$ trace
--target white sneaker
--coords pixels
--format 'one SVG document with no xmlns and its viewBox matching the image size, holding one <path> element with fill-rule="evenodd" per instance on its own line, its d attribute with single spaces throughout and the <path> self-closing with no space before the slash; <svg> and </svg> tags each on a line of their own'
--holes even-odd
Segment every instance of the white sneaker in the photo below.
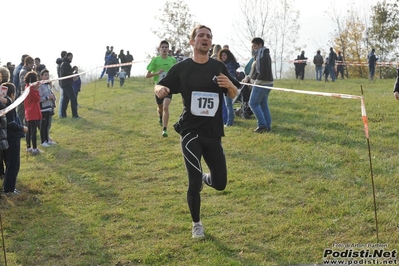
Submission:
<svg viewBox="0 0 399 266">
<path fill-rule="evenodd" d="M 50 139 L 47 143 L 50 145 L 54 145 L 57 144 L 57 143 L 51 140 Z"/>
<path fill-rule="evenodd" d="M 40 150 L 36 148 L 37 149 L 33 149 L 32 151 L 32 155 L 37 155 L 41 153 L 41 150 Z"/>
<path fill-rule="evenodd" d="M 44 142 L 40 145 L 44 147 L 48 147 L 51 145 L 47 142 Z"/>
<path fill-rule="evenodd" d="M 26 152 L 31 153 L 32 153 L 33 149 L 31 148 L 27 148 Z"/>
<path fill-rule="evenodd" d="M 192 229 L 192 238 L 201 238 L 205 237 L 204 233 L 204 229 L 202 225 L 196 224 L 198 225 L 194 225 Z"/>
</svg>

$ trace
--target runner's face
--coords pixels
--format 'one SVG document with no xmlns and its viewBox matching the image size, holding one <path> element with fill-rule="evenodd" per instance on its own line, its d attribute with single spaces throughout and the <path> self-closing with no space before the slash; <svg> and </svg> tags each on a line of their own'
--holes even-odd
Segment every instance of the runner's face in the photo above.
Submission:
<svg viewBox="0 0 399 266">
<path fill-rule="evenodd" d="M 159 48 L 160 54 L 166 56 L 164 55 L 168 55 L 169 51 L 169 46 L 165 44 L 162 44 Z"/>
<path fill-rule="evenodd" d="M 196 51 L 200 52 L 204 54 L 208 54 L 208 52 L 212 44 L 212 34 L 209 30 L 205 28 L 200 28 L 202 29 L 198 29 L 195 37 L 193 41 L 192 39 L 190 42 L 194 49 L 194 51 Z"/>
</svg>

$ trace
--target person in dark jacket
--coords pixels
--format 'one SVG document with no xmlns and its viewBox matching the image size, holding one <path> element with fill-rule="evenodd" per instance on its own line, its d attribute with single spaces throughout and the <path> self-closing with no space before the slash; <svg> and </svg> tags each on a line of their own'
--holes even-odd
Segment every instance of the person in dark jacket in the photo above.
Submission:
<svg viewBox="0 0 399 266">
<path fill-rule="evenodd" d="M 71 104 L 72 118 L 80 118 L 77 111 L 77 100 L 73 87 L 73 77 L 70 78 L 68 78 L 60 80 L 60 85 L 63 91 L 63 97 L 61 114 L 61 118 L 63 118 L 67 117 L 66 111 L 70 100 Z M 73 75 L 73 70 L 71 64 L 73 58 L 73 54 L 69 51 L 66 56 L 66 57 L 63 58 L 63 61 L 60 67 L 60 77 L 65 77 Z"/>
<path fill-rule="evenodd" d="M 81 80 L 80 76 L 77 76 L 73 78 L 73 86 L 76 97 L 77 99 L 78 97 L 78 95 L 81 90 Z M 74 66 L 73 68 L 73 72 L 74 74 L 78 74 L 79 70 L 77 66 Z M 79 104 L 78 105 L 79 107 Z"/>
<path fill-rule="evenodd" d="M 369 74 L 369 79 L 372 80 L 373 80 L 375 72 L 375 68 L 377 60 L 379 59 L 375 54 L 375 49 L 373 48 L 371 52 L 368 54 L 367 59 L 368 57 Z"/>
<path fill-rule="evenodd" d="M 60 67 L 62 63 L 63 58 L 65 57 L 67 53 L 66 51 L 62 51 L 60 55 L 62 57 L 60 57 L 56 59 L 57 69 L 57 73 L 58 79 L 60 76 Z M 60 91 L 60 97 L 59 101 L 58 114 L 61 119 L 62 117 L 62 107 L 63 95 L 63 91 L 61 87 L 60 83 L 59 81 Z"/>
<path fill-rule="evenodd" d="M 132 63 L 134 59 L 133 56 L 134 55 L 131 55 L 129 51 L 127 51 L 126 58 L 126 62 L 131 63 Z M 125 69 L 126 69 L 126 73 L 128 78 L 130 78 L 132 65 L 130 64 L 131 65 L 127 65 Z"/>
<path fill-rule="evenodd" d="M 2 115 L 4 116 L 0 116 L 0 179 L 3 179 L 5 174 L 6 162 L 7 151 L 8 147 L 7 134 L 7 122 L 6 115 Z M 8 68 L 4 67 L 0 67 L 0 85 L 1 89 L 0 110 L 5 109 L 8 101 L 6 98 L 6 91 L 2 88 L 1 84 L 9 81 L 10 74 Z"/>
<path fill-rule="evenodd" d="M 307 59 L 309 58 L 305 57 L 305 51 L 302 51 L 300 56 L 299 59 L 299 71 L 300 79 L 303 80 L 304 78 L 305 71 L 305 67 L 307 64 Z"/>
<path fill-rule="evenodd" d="M 331 46 L 330 48 L 329 59 L 328 63 L 329 69 L 329 73 L 332 82 L 335 82 L 336 78 L 335 66 L 337 58 L 337 54 L 335 53 L 333 48 Z"/>
<path fill-rule="evenodd" d="M 110 87 L 110 82 L 112 88 L 114 85 L 114 79 L 115 75 L 119 72 L 119 67 L 108 67 L 106 71 L 108 77 L 107 82 L 107 87 Z M 112 52 L 111 56 L 107 62 L 107 64 L 105 65 L 110 65 L 119 64 L 116 53 L 114 52 Z"/>
<path fill-rule="evenodd" d="M 24 138 L 28 130 L 27 126 L 23 126 L 17 115 L 15 108 L 6 113 L 7 121 L 7 138 L 9 146 L 7 152 L 7 160 L 6 171 L 4 180 L 3 185 L 3 192 L 10 193 L 19 194 L 19 191 L 15 189 L 17 178 L 18 173 L 20 168 L 20 162 L 21 138 Z M 9 82 L 2 84 L 8 88 L 7 95 L 8 102 L 7 106 L 11 105 L 15 99 L 16 91 L 14 84 Z"/>
<path fill-rule="evenodd" d="M 314 56 L 313 60 L 314 66 L 315 64 L 316 81 L 321 81 L 322 79 L 323 65 L 324 61 L 322 56 L 320 50 L 317 50 L 317 54 Z"/>
<path fill-rule="evenodd" d="M 271 131 L 271 124 L 272 120 L 268 104 L 268 97 L 271 90 L 263 87 L 258 87 L 257 85 L 272 87 L 274 82 L 272 70 L 272 62 L 269 49 L 264 46 L 264 42 L 262 38 L 257 37 L 252 40 L 252 48 L 255 52 L 255 60 L 252 66 L 250 77 L 247 76 L 245 79 L 246 83 L 250 79 L 253 85 L 252 90 L 249 101 L 249 104 L 253 112 L 257 119 L 257 128 L 253 131 L 256 133 L 263 133 Z"/>
</svg>

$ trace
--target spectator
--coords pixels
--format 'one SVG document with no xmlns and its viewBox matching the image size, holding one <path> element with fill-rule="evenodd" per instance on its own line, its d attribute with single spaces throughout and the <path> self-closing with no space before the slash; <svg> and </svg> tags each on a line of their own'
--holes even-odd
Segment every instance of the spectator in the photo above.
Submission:
<svg viewBox="0 0 399 266">
<path fill-rule="evenodd" d="M 28 129 L 27 136 L 26 134 L 27 151 L 33 155 L 41 154 L 41 151 L 37 147 L 37 129 L 40 128 L 40 123 L 42 119 L 42 115 L 40 105 L 40 98 L 39 87 L 40 85 L 39 78 L 36 72 L 32 70 L 27 73 L 24 80 L 25 85 L 25 89 L 30 88 L 29 94 L 24 101 L 25 117 Z"/>
<path fill-rule="evenodd" d="M 40 103 L 41 111 L 42 115 L 42 119 L 40 124 L 40 128 L 41 146 L 46 147 L 56 143 L 49 138 L 49 133 L 52 117 L 54 113 L 54 105 L 56 98 L 54 94 L 51 89 L 51 82 L 43 83 L 39 86 Z M 46 68 L 40 72 L 41 80 L 45 81 L 49 80 L 49 72 Z"/>
<path fill-rule="evenodd" d="M 335 82 L 336 78 L 335 70 L 335 66 L 337 58 L 337 54 L 335 53 L 333 48 L 331 46 L 330 48 L 330 52 L 328 58 L 329 58 L 328 62 L 329 70 L 329 74 L 331 77 L 331 81 L 334 82 Z"/>
<path fill-rule="evenodd" d="M 16 93 L 15 98 L 17 98 L 19 97 L 21 93 L 20 92 L 20 79 L 19 75 L 24 65 L 25 58 L 29 55 L 25 54 L 21 56 L 21 63 L 17 66 L 16 66 L 14 70 L 13 75 L 12 83 L 15 85 L 16 89 Z"/>
<path fill-rule="evenodd" d="M 124 69 L 122 67 L 121 70 L 117 73 L 117 77 L 119 77 L 120 83 L 120 87 L 122 87 L 125 81 L 126 75 L 126 73 Z"/>
<path fill-rule="evenodd" d="M 0 179 L 4 179 L 6 167 L 7 159 L 7 151 L 8 147 L 7 134 L 7 122 L 6 115 L 2 115 L 4 116 L 0 116 Z M 0 90 L 1 88 L 0 97 L 0 110 L 5 109 L 7 106 L 8 101 L 7 96 L 7 91 L 3 89 L 3 88 L 2 84 L 8 82 L 9 80 L 10 75 L 9 71 L 7 67 L 0 67 Z M 5 89 L 9 89 L 6 87 L 5 85 Z"/>
<path fill-rule="evenodd" d="M 40 74 L 42 70 L 46 69 L 46 66 L 43 64 L 41 64 L 41 59 L 38 57 L 37 57 L 33 60 L 35 60 L 35 66 L 34 68 L 37 73 L 38 73 L 40 79 Z"/>
<path fill-rule="evenodd" d="M 211 57 L 212 58 L 217 59 L 218 54 L 221 49 L 222 49 L 221 45 L 217 44 L 215 46 L 214 44 L 213 51 Z"/>
<path fill-rule="evenodd" d="M 268 97 L 271 90 L 263 87 L 258 87 L 257 85 L 272 87 L 274 82 L 272 71 L 272 63 L 269 49 L 264 46 L 264 40 L 258 37 L 252 40 L 252 48 L 255 52 L 255 62 L 252 67 L 250 77 L 246 76 L 245 81 L 248 82 L 249 77 L 253 85 L 252 90 L 249 101 L 249 104 L 253 112 L 257 119 L 257 128 L 253 131 L 256 133 L 263 133 L 271 131 L 272 120 L 268 104 Z"/>
<path fill-rule="evenodd" d="M 375 69 L 376 63 L 379 58 L 375 56 L 375 49 L 373 48 L 369 54 L 368 57 L 369 76 L 369 79 L 372 80 L 374 79 Z"/>
<path fill-rule="evenodd" d="M 34 69 L 34 60 L 32 57 L 28 56 L 26 56 L 24 61 L 24 65 L 21 70 L 19 74 L 20 80 L 20 93 L 21 95 L 26 87 L 26 85 L 25 78 L 26 74 Z M 22 103 L 17 106 L 17 112 L 21 122 L 24 124 L 25 124 L 25 113 L 26 113 L 24 108 L 25 108 L 23 103 Z"/>
<path fill-rule="evenodd" d="M 56 59 L 57 69 L 57 75 L 59 79 L 61 77 L 60 72 L 60 67 L 62 63 L 63 58 L 65 57 L 67 53 L 66 51 L 62 51 L 60 55 L 61 55 L 61 57 Z M 61 87 L 61 83 L 59 80 L 59 82 L 60 90 L 59 88 L 60 93 L 60 97 L 59 101 L 58 112 L 59 118 L 62 118 L 62 111 L 63 93 L 63 89 Z"/>
<path fill-rule="evenodd" d="M 117 73 L 118 73 L 119 69 L 119 67 L 118 66 L 114 66 L 112 67 L 108 67 L 106 71 L 108 77 L 107 80 L 107 87 L 113 87 L 114 85 L 114 78 Z M 108 58 L 106 66 L 107 65 L 115 65 L 119 64 L 116 53 L 114 52 L 112 52 L 110 56 Z"/>
<path fill-rule="evenodd" d="M 7 121 L 7 138 L 9 146 L 7 152 L 7 160 L 6 171 L 4 180 L 3 185 L 3 193 L 9 193 L 18 194 L 21 192 L 15 188 L 18 174 L 20 167 L 20 162 L 21 138 L 24 138 L 26 133 L 28 132 L 28 128 L 21 123 L 17 114 L 15 108 L 6 113 Z M 8 87 L 7 96 L 8 101 L 7 106 L 11 105 L 16 98 L 16 89 L 13 83 L 8 82 L 3 84 L 3 85 Z"/>
<path fill-rule="evenodd" d="M 177 63 L 182 61 L 184 60 L 184 56 L 181 51 L 181 49 L 177 49 L 174 55 L 175 58 Z"/>
<path fill-rule="evenodd" d="M 338 76 L 341 75 L 341 79 L 344 79 L 344 64 L 343 57 L 341 51 L 338 51 L 337 62 L 337 72 Z"/>
<path fill-rule="evenodd" d="M 63 89 L 63 97 L 61 114 L 61 118 L 66 118 L 67 116 L 66 111 L 70 100 L 71 104 L 72 118 L 80 118 L 77 111 L 77 99 L 73 89 L 73 78 L 71 77 L 72 78 L 68 78 L 60 80 L 60 84 L 62 89 Z M 71 64 L 73 58 L 73 54 L 69 51 L 66 56 L 63 59 L 63 61 L 60 68 L 60 73 L 61 77 L 67 77 L 73 75 L 73 72 Z"/>
<path fill-rule="evenodd" d="M 77 105 L 79 108 L 78 99 L 78 95 L 81 90 L 81 84 L 82 84 L 81 80 L 80 75 L 73 77 L 73 89 L 76 96 L 77 101 Z M 77 71 L 79 71 L 77 66 L 75 66 L 71 69 L 73 70 L 73 74 L 78 74 L 79 72 Z"/>
<path fill-rule="evenodd" d="M 237 70 L 240 66 L 232 52 L 228 49 L 223 49 L 219 51 L 218 56 L 218 60 L 223 62 L 226 66 L 232 78 L 236 78 L 236 72 Z M 227 118 L 225 124 L 225 126 L 232 126 L 234 121 L 234 117 L 235 115 L 233 107 L 233 99 L 227 96 L 224 96 L 225 103 L 227 112 Z"/>
<path fill-rule="evenodd" d="M 107 65 L 107 61 L 110 57 L 113 51 L 113 46 L 111 46 L 111 48 L 108 46 L 106 46 L 106 50 L 104 58 L 104 65 Z M 100 80 L 103 77 L 106 72 L 107 68 L 105 67 L 104 67 L 102 72 L 100 76 Z"/>
<path fill-rule="evenodd" d="M 325 60 L 324 74 L 325 78 L 325 82 L 329 81 L 328 80 L 328 78 L 330 70 L 329 61 L 329 57 L 326 57 Z"/>
<path fill-rule="evenodd" d="M 133 56 L 131 55 L 129 51 L 127 51 L 126 58 L 126 62 L 128 63 L 132 63 L 134 60 Z M 125 69 L 126 69 L 126 74 L 129 79 L 131 75 L 132 64 L 128 64 L 130 65 L 127 65 Z"/>
<path fill-rule="evenodd" d="M 305 71 L 305 67 L 307 64 L 307 59 L 309 58 L 305 57 L 305 51 L 302 51 L 300 56 L 299 59 L 299 71 L 300 79 L 303 80 L 304 80 Z"/>
<path fill-rule="evenodd" d="M 323 67 L 323 61 L 324 61 L 322 56 L 320 50 L 317 50 L 317 54 L 314 57 L 313 62 L 315 65 L 316 81 L 321 81 L 322 77 Z"/>
<path fill-rule="evenodd" d="M 15 65 L 10 62 L 9 63 L 8 61 L 6 66 L 9 71 L 10 75 L 9 81 L 13 81 L 13 74 L 15 67 Z"/>
<path fill-rule="evenodd" d="M 121 64 L 125 64 L 127 62 L 126 57 L 125 53 L 124 55 L 124 50 L 122 50 L 124 49 L 120 50 L 120 52 L 118 56 L 118 59 Z M 121 68 L 125 69 L 127 67 L 125 66 L 121 66 Z"/>
<path fill-rule="evenodd" d="M 296 79 L 300 78 L 300 56 L 299 54 L 295 60 L 294 58 L 294 67 L 295 75 Z"/>
</svg>

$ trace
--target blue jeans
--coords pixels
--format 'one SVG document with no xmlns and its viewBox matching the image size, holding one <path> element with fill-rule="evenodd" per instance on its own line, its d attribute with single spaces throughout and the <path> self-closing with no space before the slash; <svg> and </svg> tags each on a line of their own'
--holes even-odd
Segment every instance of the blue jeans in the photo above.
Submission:
<svg viewBox="0 0 399 266">
<path fill-rule="evenodd" d="M 323 70 L 322 72 L 323 67 L 321 66 L 316 66 L 315 71 L 316 69 L 316 81 L 321 81 L 322 77 L 322 74 Z"/>
<path fill-rule="evenodd" d="M 234 120 L 234 115 L 235 115 L 233 107 L 233 99 L 227 96 L 224 96 L 226 105 L 227 113 L 227 120 L 225 124 L 228 126 L 234 125 L 233 124 Z"/>
<path fill-rule="evenodd" d="M 222 101 L 222 112 L 223 124 L 226 124 L 227 122 L 227 110 L 226 105 L 224 101 Z"/>
<path fill-rule="evenodd" d="M 259 128 L 266 128 L 271 131 L 271 123 L 272 121 L 270 111 L 268 105 L 268 97 L 271 90 L 255 86 L 253 86 L 249 101 L 249 104 L 254 114 L 257 119 L 257 124 Z M 273 87 L 273 84 L 261 84 L 266 86 Z"/>
<path fill-rule="evenodd" d="M 335 67 L 336 66 L 330 65 L 329 72 L 332 82 L 334 82 L 336 80 Z"/>
</svg>

